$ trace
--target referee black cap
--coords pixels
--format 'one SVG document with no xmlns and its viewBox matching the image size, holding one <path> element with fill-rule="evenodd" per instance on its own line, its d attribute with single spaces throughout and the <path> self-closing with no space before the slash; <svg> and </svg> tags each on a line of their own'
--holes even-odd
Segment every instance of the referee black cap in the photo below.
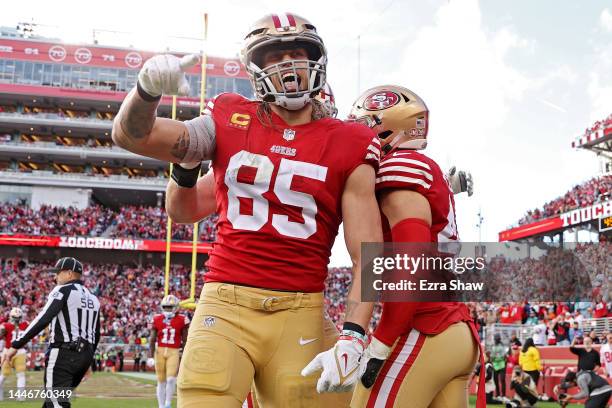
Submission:
<svg viewBox="0 0 612 408">
<path fill-rule="evenodd" d="M 59 273 L 60 271 L 67 270 L 82 274 L 83 270 L 83 264 L 74 257 L 63 257 L 58 260 L 53 268 L 49 269 L 49 272 Z"/>
</svg>

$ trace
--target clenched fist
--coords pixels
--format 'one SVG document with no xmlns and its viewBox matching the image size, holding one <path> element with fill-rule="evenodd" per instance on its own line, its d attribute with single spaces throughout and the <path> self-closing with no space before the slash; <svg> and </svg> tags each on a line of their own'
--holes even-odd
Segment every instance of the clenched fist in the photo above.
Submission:
<svg viewBox="0 0 612 408">
<path fill-rule="evenodd" d="M 163 94 L 168 95 L 179 95 L 184 96 L 189 94 L 190 87 L 185 74 L 187 70 L 199 62 L 199 56 L 195 54 L 190 54 L 180 58 L 170 54 L 161 54 L 153 57 L 147 60 L 144 64 L 138 75 L 138 82 L 142 90 L 152 97 L 158 97 Z"/>
</svg>

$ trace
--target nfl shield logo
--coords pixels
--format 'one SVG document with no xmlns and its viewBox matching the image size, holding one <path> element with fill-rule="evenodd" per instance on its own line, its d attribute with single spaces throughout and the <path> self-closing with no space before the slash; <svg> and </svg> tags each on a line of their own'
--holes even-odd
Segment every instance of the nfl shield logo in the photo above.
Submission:
<svg viewBox="0 0 612 408">
<path fill-rule="evenodd" d="M 296 133 L 294 130 L 290 129 L 285 129 L 283 135 L 283 139 L 287 140 L 285 141 L 290 141 L 294 140 Z"/>
<path fill-rule="evenodd" d="M 207 316 L 204 321 L 204 325 L 207 327 L 212 327 L 215 323 L 215 317 L 211 316 Z"/>
</svg>

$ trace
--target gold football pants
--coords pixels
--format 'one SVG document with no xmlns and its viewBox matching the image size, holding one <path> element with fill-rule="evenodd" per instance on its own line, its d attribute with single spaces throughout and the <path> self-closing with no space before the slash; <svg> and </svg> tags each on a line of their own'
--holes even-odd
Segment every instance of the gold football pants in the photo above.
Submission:
<svg viewBox="0 0 612 408">
<path fill-rule="evenodd" d="M 12 359 L 5 363 L 2 367 L 1 371 L 3 376 L 8 377 L 12 372 L 13 367 L 16 373 L 22 373 L 26 371 L 26 354 L 24 353 L 13 355 Z"/>
<path fill-rule="evenodd" d="M 468 324 L 461 322 L 450 326 L 442 333 L 431 336 L 425 335 L 413 329 L 409 334 L 401 336 L 396 343 L 390 356 L 383 365 L 373 386 L 367 390 L 359 381 L 355 389 L 351 403 L 351 408 L 467 408 L 469 379 L 479 355 L 479 350 Z"/>
<path fill-rule="evenodd" d="M 159 347 L 155 351 L 155 369 L 158 382 L 162 383 L 165 382 L 168 377 L 177 377 L 179 365 L 179 348 Z"/>
<path fill-rule="evenodd" d="M 303 377 L 299 373 L 317 354 L 332 347 L 337 339 L 337 330 L 331 321 L 324 317 L 323 293 L 284 292 L 220 283 L 206 283 L 189 329 L 188 339 L 180 366 L 178 380 L 178 408 L 210 407 L 221 408 L 240 408 L 253 383 L 259 405 L 266 408 L 343 408 L 349 405 L 350 393 L 330 394 L 319 395 L 316 391 L 317 376 Z"/>
</svg>

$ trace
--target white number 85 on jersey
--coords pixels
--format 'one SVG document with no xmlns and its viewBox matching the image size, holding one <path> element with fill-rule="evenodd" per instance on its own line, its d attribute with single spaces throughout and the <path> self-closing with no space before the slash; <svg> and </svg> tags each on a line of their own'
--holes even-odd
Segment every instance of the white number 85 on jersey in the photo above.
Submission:
<svg viewBox="0 0 612 408">
<path fill-rule="evenodd" d="M 269 201 L 262 195 L 269 190 L 274 170 L 274 165 L 270 159 L 264 155 L 252 153 L 242 150 L 231 157 L 225 175 L 225 183 L 228 188 L 228 204 L 227 217 L 235 229 L 256 231 L 263 227 L 269 218 Z M 327 174 L 327 167 L 305 162 L 291 160 L 283 158 L 280 163 L 273 191 L 281 203 L 302 208 L 303 223 L 290 221 L 288 215 L 272 214 L 272 226 L 281 234 L 289 237 L 306 239 L 314 234 L 317 228 L 315 217 L 317 213 L 317 203 L 312 195 L 290 190 L 291 184 L 294 175 L 305 177 L 325 182 Z M 242 166 L 256 167 L 256 173 L 253 184 L 238 181 L 238 172 Z M 252 199 L 253 205 L 252 214 L 241 214 L 239 197 Z"/>
</svg>

